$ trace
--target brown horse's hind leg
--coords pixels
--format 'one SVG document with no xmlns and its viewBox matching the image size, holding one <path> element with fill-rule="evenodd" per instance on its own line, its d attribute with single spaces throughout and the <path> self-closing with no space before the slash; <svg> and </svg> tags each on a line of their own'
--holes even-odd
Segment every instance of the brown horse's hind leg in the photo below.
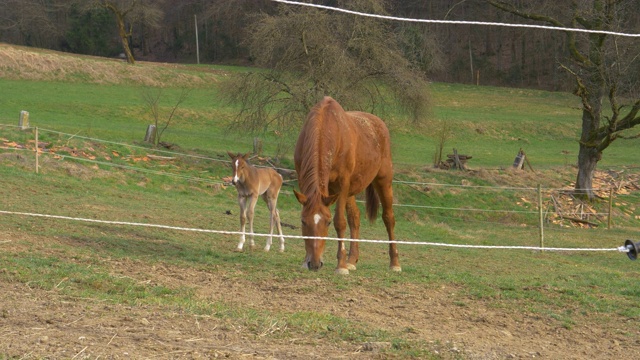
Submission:
<svg viewBox="0 0 640 360">
<path fill-rule="evenodd" d="M 374 185 L 383 207 L 382 214 L 382 218 L 387 231 L 389 240 L 395 240 L 394 230 L 395 224 L 395 219 L 393 209 L 393 192 L 390 180 L 389 182 L 381 183 L 378 182 Z M 389 243 L 390 270 L 397 272 L 401 272 L 401 267 L 399 263 L 399 255 L 397 249 L 396 243 Z"/>
<path fill-rule="evenodd" d="M 359 239 L 360 215 L 360 211 L 355 202 L 355 197 L 351 196 L 347 201 L 346 208 L 348 225 L 349 225 L 351 239 Z M 359 243 L 355 241 L 350 242 L 347 264 L 347 270 L 356 270 L 356 264 L 359 258 Z"/>
</svg>

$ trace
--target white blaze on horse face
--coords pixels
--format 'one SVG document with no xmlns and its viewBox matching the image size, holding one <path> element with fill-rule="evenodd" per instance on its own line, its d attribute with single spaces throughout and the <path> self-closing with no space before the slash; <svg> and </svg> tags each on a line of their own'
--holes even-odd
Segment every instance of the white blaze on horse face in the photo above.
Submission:
<svg viewBox="0 0 640 360">
<path fill-rule="evenodd" d="M 321 219 L 321 215 L 319 214 L 315 214 L 314 217 L 314 221 L 315 225 L 319 225 L 317 224 L 319 223 Z"/>
<path fill-rule="evenodd" d="M 239 160 L 236 160 L 235 163 L 234 173 L 233 182 L 238 182 L 239 178 L 238 177 L 238 170 Z"/>
</svg>

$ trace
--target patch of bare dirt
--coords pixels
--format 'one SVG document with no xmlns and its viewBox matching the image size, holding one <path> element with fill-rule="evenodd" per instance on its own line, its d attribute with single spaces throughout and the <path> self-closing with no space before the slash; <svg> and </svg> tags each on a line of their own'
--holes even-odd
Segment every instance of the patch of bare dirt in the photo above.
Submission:
<svg viewBox="0 0 640 360">
<path fill-rule="evenodd" d="M 230 276 L 221 269 L 203 271 L 166 265 L 150 265 L 140 261 L 103 259 L 114 275 L 174 288 L 184 287 L 196 289 L 196 297 L 203 302 L 220 302 L 238 306 L 286 313 L 303 311 L 337 315 L 362 324 L 403 334 L 404 338 L 428 343 L 429 350 L 440 355 L 443 359 L 607 359 L 640 358 L 640 331 L 629 332 L 629 326 L 617 325 L 620 319 L 601 318 L 596 322 L 579 320 L 570 328 L 523 310 L 518 312 L 497 309 L 488 302 L 462 298 L 455 287 L 425 288 L 418 285 L 401 287 L 393 286 L 379 293 L 372 293 L 367 289 L 366 280 L 359 286 L 336 292 L 332 285 L 318 278 L 294 283 L 279 279 L 257 284 Z M 68 298 L 57 290 L 65 286 L 64 280 L 52 291 L 43 290 L 31 285 L 9 281 L 11 269 L 0 265 L 0 353 L 11 358 L 72 358 L 77 359 L 100 358 L 114 359 L 131 358 L 332 359 L 359 359 L 382 358 L 386 355 L 378 350 L 390 344 L 357 344 L 345 342 L 337 344 L 318 336 L 292 337 L 278 336 L 287 326 L 277 321 L 259 331 L 249 329 L 224 317 L 194 315 L 177 310 L 147 305 L 124 305 L 88 298 Z M 43 251 L 45 239 L 29 238 L 23 233 L 0 232 L 0 246 L 3 252 Z M 300 271 L 292 263 L 292 271 Z M 46 249 L 56 248 L 47 244 Z"/>
</svg>

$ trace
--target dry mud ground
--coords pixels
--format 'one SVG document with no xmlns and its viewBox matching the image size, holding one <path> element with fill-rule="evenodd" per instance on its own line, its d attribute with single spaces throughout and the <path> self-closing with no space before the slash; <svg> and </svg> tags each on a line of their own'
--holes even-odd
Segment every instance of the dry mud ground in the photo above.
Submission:
<svg viewBox="0 0 640 360">
<path fill-rule="evenodd" d="M 174 288 L 182 286 L 197 288 L 197 298 L 203 301 L 221 301 L 238 306 L 287 312 L 307 311 L 341 315 L 350 320 L 393 331 L 403 328 L 407 340 L 424 341 L 432 352 L 445 359 L 510 359 L 531 358 L 554 359 L 623 359 L 640 358 L 638 331 L 628 334 L 629 324 L 622 325 L 616 315 L 594 319 L 577 318 L 575 325 L 568 329 L 556 321 L 525 312 L 502 311 L 481 300 L 468 299 L 465 306 L 456 305 L 456 288 L 427 289 L 419 287 L 396 289 L 392 287 L 380 293 L 369 293 L 365 287 L 356 287 L 336 293 L 331 285 L 319 279 L 309 279 L 307 285 L 278 279 L 265 283 L 229 279 L 221 269 L 201 271 L 170 266 L 152 266 L 141 261 L 114 259 L 102 259 L 114 275 Z M 60 293 L 58 289 L 65 286 L 63 280 L 54 290 L 46 290 L 11 280 L 11 269 L 0 263 L 0 358 L 32 359 L 37 358 L 63 359 L 214 358 L 247 359 L 357 359 L 386 358 L 392 354 L 380 350 L 390 344 L 372 344 L 336 343 L 317 336 L 291 337 L 277 334 L 287 325 L 276 322 L 259 333 L 244 328 L 231 320 L 208 316 L 199 316 L 170 309 L 145 305 L 130 306 L 87 298 L 71 298 Z M 0 231 L 0 252 L 54 251 L 56 239 L 44 239 L 18 232 Z"/>
</svg>

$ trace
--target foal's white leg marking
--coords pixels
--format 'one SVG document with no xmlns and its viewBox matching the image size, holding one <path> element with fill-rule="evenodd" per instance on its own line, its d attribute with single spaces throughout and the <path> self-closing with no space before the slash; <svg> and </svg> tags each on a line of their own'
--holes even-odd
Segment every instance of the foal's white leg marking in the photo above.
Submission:
<svg viewBox="0 0 640 360">
<path fill-rule="evenodd" d="M 241 228 L 240 240 L 237 247 L 237 250 L 242 251 L 244 243 L 245 243 L 245 225 L 243 224 L 242 223 Z"/>
<path fill-rule="evenodd" d="M 240 239 L 237 248 L 238 251 L 242 251 L 244 243 L 245 243 L 245 223 L 241 223 L 241 227 L 240 232 L 241 230 Z"/>
<path fill-rule="evenodd" d="M 236 251 L 242 251 L 244 243 L 245 243 L 246 215 L 246 198 L 242 197 L 239 197 L 240 215 L 241 229 L 240 240 L 237 247 Z"/>
<path fill-rule="evenodd" d="M 265 248 L 264 251 L 269 251 L 272 244 L 272 240 L 273 232 L 275 217 L 274 210 L 275 212 L 274 205 L 272 199 L 268 198 L 268 192 L 264 197 L 267 203 L 267 206 L 270 212 L 269 236 L 268 236 Z"/>
<path fill-rule="evenodd" d="M 258 199 L 258 195 L 253 194 L 252 195 L 248 197 L 249 204 L 247 206 L 247 215 L 249 223 L 250 231 L 249 239 L 250 241 L 251 248 L 253 249 L 255 248 L 254 233 L 253 221 L 254 219 L 254 213 L 255 207 Z"/>
<path fill-rule="evenodd" d="M 274 223 L 275 218 L 274 215 L 273 211 L 271 211 L 270 216 L 270 233 L 268 238 L 267 239 L 266 245 L 264 249 L 265 252 L 268 252 L 270 249 L 272 243 L 272 239 Z"/>
<path fill-rule="evenodd" d="M 285 240 L 283 236 L 281 225 L 281 221 L 280 219 L 279 212 L 276 208 L 275 212 L 276 218 L 276 224 L 278 232 L 280 236 L 280 247 L 279 252 L 284 252 L 285 248 Z"/>
</svg>

